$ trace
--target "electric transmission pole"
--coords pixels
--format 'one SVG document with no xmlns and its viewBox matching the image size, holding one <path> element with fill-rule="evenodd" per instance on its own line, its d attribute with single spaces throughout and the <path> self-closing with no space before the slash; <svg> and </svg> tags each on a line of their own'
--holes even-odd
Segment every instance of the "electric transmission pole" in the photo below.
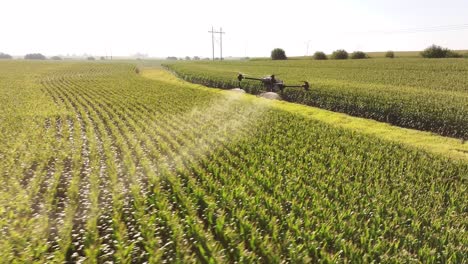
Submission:
<svg viewBox="0 0 468 264">
<path fill-rule="evenodd" d="M 212 30 L 207 32 L 211 33 L 212 37 L 212 58 L 213 62 L 215 60 L 214 53 L 214 35 L 215 33 L 219 33 L 220 35 L 220 60 L 222 60 L 222 34 L 224 34 L 226 33 L 222 31 L 222 28 L 220 28 L 220 31 L 214 31 L 213 27 L 212 26 Z"/>
<path fill-rule="evenodd" d="M 307 48 L 306 49 L 306 56 L 310 55 L 309 54 L 309 45 L 311 41 L 312 40 L 309 40 L 305 42 Z"/>
<path fill-rule="evenodd" d="M 207 32 L 211 33 L 212 37 L 212 59 L 214 62 L 215 57 L 214 59 L 214 35 L 215 31 L 214 30 L 212 25 L 212 30 Z"/>
<path fill-rule="evenodd" d="M 222 51 L 222 34 L 226 33 L 222 31 L 222 29 L 221 27 L 219 32 L 218 32 L 220 35 L 220 60 L 223 60 Z"/>
</svg>

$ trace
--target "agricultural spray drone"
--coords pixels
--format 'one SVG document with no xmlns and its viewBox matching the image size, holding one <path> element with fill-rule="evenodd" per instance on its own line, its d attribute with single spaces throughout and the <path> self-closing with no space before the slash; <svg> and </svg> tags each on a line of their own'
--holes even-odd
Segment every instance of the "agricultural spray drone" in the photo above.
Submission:
<svg viewBox="0 0 468 264">
<path fill-rule="evenodd" d="M 239 73 L 237 78 L 239 82 L 239 87 L 241 87 L 241 81 L 245 79 L 248 80 L 252 80 L 261 81 L 267 92 L 276 92 L 280 91 L 282 92 L 284 88 L 304 88 L 304 90 L 308 91 L 309 89 L 309 84 L 307 81 L 303 81 L 304 85 L 285 85 L 282 80 L 277 79 L 276 80 L 275 75 L 268 76 L 263 78 L 258 78 L 246 77 L 245 74 Z"/>
</svg>

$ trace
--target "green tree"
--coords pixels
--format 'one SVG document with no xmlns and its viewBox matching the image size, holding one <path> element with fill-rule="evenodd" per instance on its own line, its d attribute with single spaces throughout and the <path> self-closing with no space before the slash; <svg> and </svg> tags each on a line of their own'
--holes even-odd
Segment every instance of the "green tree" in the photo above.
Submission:
<svg viewBox="0 0 468 264">
<path fill-rule="evenodd" d="M 0 52 L 0 59 L 12 59 L 12 56 L 11 55 Z"/>
<path fill-rule="evenodd" d="M 33 54 L 29 54 L 25 55 L 24 59 L 31 60 L 46 60 L 46 58 L 43 54 L 37 53 L 31 53 Z"/>
<path fill-rule="evenodd" d="M 313 58 L 313 59 L 318 60 L 326 60 L 328 59 L 326 54 L 324 52 L 318 51 L 314 53 Z"/>
<path fill-rule="evenodd" d="M 286 54 L 284 50 L 280 48 L 276 48 L 272 50 L 271 55 L 272 60 L 287 60 L 287 58 Z"/>
<path fill-rule="evenodd" d="M 388 58 L 395 58 L 395 55 L 393 51 L 388 51 L 385 53 L 385 57 Z"/>
<path fill-rule="evenodd" d="M 347 51 L 345 50 L 337 50 L 333 52 L 331 56 L 332 59 L 336 59 L 339 60 L 348 59 L 349 55 Z"/>
<path fill-rule="evenodd" d="M 364 59 L 368 58 L 368 55 L 365 53 L 361 51 L 356 51 L 351 54 L 351 59 Z"/>
<path fill-rule="evenodd" d="M 421 52 L 421 56 L 425 58 L 457 58 L 462 57 L 461 55 L 447 48 L 444 48 L 440 46 L 433 44 Z"/>
</svg>

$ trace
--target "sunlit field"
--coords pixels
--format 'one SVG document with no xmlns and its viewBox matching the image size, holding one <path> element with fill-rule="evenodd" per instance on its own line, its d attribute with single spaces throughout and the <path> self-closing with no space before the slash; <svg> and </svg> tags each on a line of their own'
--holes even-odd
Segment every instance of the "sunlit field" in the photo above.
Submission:
<svg viewBox="0 0 468 264">
<path fill-rule="evenodd" d="M 0 64 L 0 263 L 47 263 L 85 261 L 101 263 L 224 262 L 283 263 L 320 262 L 463 263 L 467 261 L 468 160 L 459 139 L 445 139 L 428 133 L 409 131 L 322 110 L 187 83 L 160 69 L 137 68 L 129 63 L 42 62 L 8 61 Z M 367 83 L 367 75 L 353 83 L 346 76 L 328 81 L 318 76 L 338 76 L 332 68 L 316 69 L 311 66 L 297 75 L 285 68 L 282 78 L 294 81 L 305 77 L 314 80 L 314 89 L 328 94 L 330 84 L 343 85 L 337 91 L 351 90 L 343 97 L 362 91 L 365 99 L 379 91 L 384 101 L 406 98 L 431 98 L 424 107 L 417 99 L 412 107 L 420 107 L 418 114 L 432 118 L 441 114 L 449 126 L 453 117 L 462 123 L 467 113 L 443 105 L 449 100 L 452 106 L 466 106 L 465 65 L 452 67 L 454 79 L 440 79 L 439 84 L 431 82 L 429 88 L 402 88 L 405 75 L 398 75 L 398 66 L 391 64 L 398 82 L 382 77 Z M 209 64 L 173 66 L 175 70 L 196 75 L 202 70 L 208 76 L 228 80 L 234 70 L 265 74 L 272 71 L 272 63 L 262 62 L 265 68 L 245 68 L 227 62 L 215 72 Z M 385 84 L 400 92 L 381 92 Z M 427 144 L 418 145 L 417 140 L 428 140 Z M 402 112 L 409 115 L 410 110 L 402 106 Z M 424 112 L 436 106 L 434 114 Z M 415 67 L 411 74 L 418 75 L 420 71 Z M 444 82 L 452 82 L 451 88 L 444 86 Z M 430 83 L 421 76 L 420 83 Z M 425 63 L 422 67 L 437 67 Z"/>
<path fill-rule="evenodd" d="M 258 61 L 190 62 L 167 63 L 167 67 L 174 71 L 181 77 L 189 81 L 216 87 L 229 88 L 240 86 L 236 77 L 239 72 L 255 77 L 262 77 L 274 74 L 288 84 L 301 84 L 301 81 L 309 81 L 311 91 L 295 88 L 285 89 L 282 96 L 285 100 L 389 123 L 398 126 L 433 132 L 442 135 L 468 140 L 468 60 L 460 58 L 456 59 L 440 59 L 406 58 L 386 59 L 379 59 L 314 61 L 316 60 Z M 256 82 L 244 81 L 241 85 L 250 93 L 258 93 L 261 86 Z"/>
</svg>

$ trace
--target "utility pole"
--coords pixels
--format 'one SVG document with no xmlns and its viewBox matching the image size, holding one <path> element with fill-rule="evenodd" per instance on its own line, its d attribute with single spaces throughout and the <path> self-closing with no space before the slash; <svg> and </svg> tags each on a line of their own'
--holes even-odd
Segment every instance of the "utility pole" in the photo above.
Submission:
<svg viewBox="0 0 468 264">
<path fill-rule="evenodd" d="M 305 42 L 307 48 L 306 49 L 306 56 L 310 55 L 309 54 L 309 45 L 311 41 L 312 40 L 309 40 Z"/>
<path fill-rule="evenodd" d="M 214 35 L 215 31 L 214 30 L 212 25 L 212 30 L 207 32 L 211 33 L 212 37 L 212 58 L 213 62 L 215 60 L 214 55 Z"/>
<path fill-rule="evenodd" d="M 223 60 L 222 51 L 222 34 L 226 33 L 222 31 L 222 29 L 221 27 L 219 32 L 218 32 L 220 35 L 220 60 Z"/>
<path fill-rule="evenodd" d="M 220 28 L 220 31 L 214 31 L 213 25 L 211 31 L 208 31 L 208 33 L 211 33 L 212 37 L 212 58 L 213 62 L 215 60 L 214 51 L 214 35 L 215 33 L 219 33 L 220 35 L 220 60 L 222 60 L 222 34 L 224 34 L 226 33 L 222 31 L 222 28 Z"/>
</svg>

